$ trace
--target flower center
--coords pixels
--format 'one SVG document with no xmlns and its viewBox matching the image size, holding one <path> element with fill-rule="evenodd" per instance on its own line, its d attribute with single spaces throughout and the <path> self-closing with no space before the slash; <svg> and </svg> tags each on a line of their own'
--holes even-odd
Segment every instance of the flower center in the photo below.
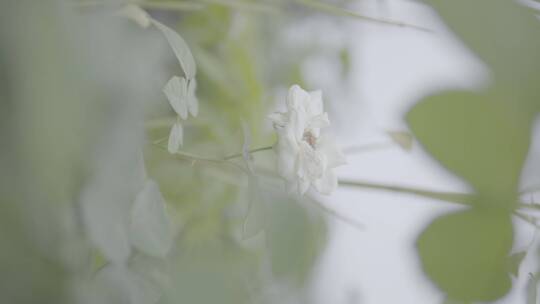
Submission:
<svg viewBox="0 0 540 304">
<path fill-rule="evenodd" d="M 315 147 L 317 140 L 316 136 L 310 131 L 308 130 L 306 130 L 303 135 L 303 137 L 302 139 L 306 142 L 313 148 L 315 148 Z"/>
</svg>

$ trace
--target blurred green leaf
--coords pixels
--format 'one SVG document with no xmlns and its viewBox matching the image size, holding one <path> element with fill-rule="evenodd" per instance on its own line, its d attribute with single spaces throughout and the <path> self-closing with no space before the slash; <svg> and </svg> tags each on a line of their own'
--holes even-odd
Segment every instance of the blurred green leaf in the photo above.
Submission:
<svg viewBox="0 0 540 304">
<path fill-rule="evenodd" d="M 323 243 L 325 235 L 324 223 L 321 218 L 309 213 L 296 202 L 281 197 L 281 199 L 274 199 L 269 205 L 269 215 L 266 222 L 266 237 L 273 273 L 279 278 L 284 279 L 301 286 L 309 276 L 314 262 L 318 256 L 320 247 Z"/>
<path fill-rule="evenodd" d="M 442 0 L 425 0 L 425 2 L 433 6 L 454 32 L 491 68 L 494 73 L 497 91 L 511 98 L 506 102 L 511 102 L 515 106 L 521 107 L 526 115 L 533 114 L 540 109 L 540 87 L 538 83 L 540 79 L 540 29 L 540 23 L 536 15 L 537 11 L 526 7 L 518 1 L 500 0 L 456 0 L 452 1 Z"/>
<path fill-rule="evenodd" d="M 490 301 L 498 299 L 507 293 L 511 286 L 511 281 L 507 266 L 507 258 L 512 246 L 513 236 L 512 225 L 509 214 L 498 210 L 474 208 L 473 209 L 444 215 L 434 220 L 420 236 L 417 241 L 417 247 L 424 271 L 439 288 L 447 294 L 449 298 L 466 301 Z"/>
<path fill-rule="evenodd" d="M 407 120 L 413 132 L 428 152 L 450 170 L 462 177 L 472 185 L 480 195 L 489 197 L 489 204 L 512 204 L 516 193 L 522 166 L 528 150 L 530 126 L 507 104 L 497 101 L 495 97 L 469 92 L 448 92 L 426 98 L 414 106 L 407 115 Z"/>
<path fill-rule="evenodd" d="M 192 303 L 211 304 L 215 303 L 232 304 L 252 303 L 249 299 L 253 288 L 258 288 L 255 275 L 257 270 L 255 256 L 231 242 L 214 242 L 198 248 L 185 248 L 170 266 L 173 271 L 173 275 L 162 303 Z"/>
</svg>

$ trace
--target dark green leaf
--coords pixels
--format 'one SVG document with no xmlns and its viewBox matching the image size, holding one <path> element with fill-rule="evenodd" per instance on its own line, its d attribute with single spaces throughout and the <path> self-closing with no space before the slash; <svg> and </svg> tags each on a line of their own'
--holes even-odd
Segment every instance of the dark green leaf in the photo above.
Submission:
<svg viewBox="0 0 540 304">
<path fill-rule="evenodd" d="M 425 2 L 433 6 L 449 26 L 494 72 L 498 90 L 513 98 L 512 103 L 518 106 L 523 106 L 526 111 L 532 112 L 540 110 L 540 87 L 537 83 L 540 79 L 540 23 L 535 15 L 535 11 L 522 5 L 518 1 L 500 0 L 455 0 L 451 1 L 443 0 L 425 0 Z"/>
<path fill-rule="evenodd" d="M 498 210 L 475 208 L 470 210 L 454 213 L 442 216 L 433 221 L 417 240 L 417 246 L 424 271 L 436 285 L 452 299 L 464 301 L 490 301 L 498 299 L 507 293 L 512 285 L 507 269 L 507 258 L 513 242 L 513 230 L 509 214 Z"/>
</svg>

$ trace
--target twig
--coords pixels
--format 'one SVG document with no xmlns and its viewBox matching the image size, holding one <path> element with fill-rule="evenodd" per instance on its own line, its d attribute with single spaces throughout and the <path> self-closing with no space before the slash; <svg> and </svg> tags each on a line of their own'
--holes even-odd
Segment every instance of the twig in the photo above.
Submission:
<svg viewBox="0 0 540 304">
<path fill-rule="evenodd" d="M 433 32 L 429 29 L 421 26 L 414 25 L 392 20 L 382 19 L 366 16 L 344 9 L 325 3 L 315 0 L 296 0 L 296 2 L 303 5 L 332 15 L 350 17 L 366 21 L 371 22 L 387 25 L 402 27 L 410 28 L 430 33 Z"/>
<path fill-rule="evenodd" d="M 382 190 L 394 192 L 410 194 L 429 198 L 442 200 L 450 202 L 458 203 L 464 205 L 471 205 L 471 201 L 474 195 L 465 193 L 445 192 L 440 192 L 421 189 L 416 188 L 412 188 L 397 186 L 372 183 L 368 182 L 356 181 L 344 180 L 340 180 L 339 184 L 343 186 L 356 187 L 360 187 L 365 188 Z"/>
<path fill-rule="evenodd" d="M 250 150 L 249 152 L 250 154 L 255 153 L 261 151 L 271 150 L 274 148 L 271 146 L 265 146 L 267 147 L 262 147 Z M 229 155 L 223 158 L 224 160 L 228 160 L 240 157 L 244 156 L 243 155 L 242 153 L 234 153 L 236 154 Z"/>
</svg>

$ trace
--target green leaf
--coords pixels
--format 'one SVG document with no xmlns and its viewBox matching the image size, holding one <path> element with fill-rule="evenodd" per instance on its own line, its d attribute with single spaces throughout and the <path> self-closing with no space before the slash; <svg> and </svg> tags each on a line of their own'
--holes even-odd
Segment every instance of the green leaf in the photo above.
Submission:
<svg viewBox="0 0 540 304">
<path fill-rule="evenodd" d="M 469 92 L 450 92 L 429 97 L 416 104 L 406 117 L 410 127 L 415 135 L 430 154 L 447 168 L 463 178 L 471 184 L 480 195 L 488 198 L 489 203 L 511 204 L 515 196 L 522 167 L 528 150 L 530 126 L 528 122 L 523 120 L 506 104 L 492 99 L 496 97 Z"/>
<path fill-rule="evenodd" d="M 163 24 L 153 19 L 152 22 L 163 34 L 169 43 L 181 66 L 184 72 L 187 79 L 191 79 L 195 77 L 196 73 L 196 64 L 192 54 L 187 44 L 181 36 L 176 32 L 170 28 Z"/>
<path fill-rule="evenodd" d="M 513 242 L 513 232 L 511 220 L 508 213 L 489 209 L 474 208 L 472 209 L 441 216 L 432 222 L 417 240 L 417 247 L 423 269 L 429 277 L 449 298 L 462 301 L 493 301 L 503 296 L 509 291 L 511 284 L 510 276 L 507 269 L 507 258 Z"/>
<path fill-rule="evenodd" d="M 524 106 L 524 110 L 533 110 L 532 112 L 540 110 L 540 87 L 538 83 L 540 79 L 540 29 L 540 23 L 536 16 L 537 12 L 520 4 L 520 1 L 496 0 L 455 0 L 451 1 L 443 0 L 425 0 L 425 2 L 433 6 L 449 26 L 494 72 L 497 90 L 504 92 L 513 98 L 512 103 L 518 106 Z"/>
<path fill-rule="evenodd" d="M 312 268 L 320 250 L 325 235 L 324 224 L 321 218 L 309 213 L 296 202 L 281 196 L 272 200 L 268 207 L 268 213 L 265 234 L 273 273 L 276 277 L 295 284 L 299 286 L 303 285 L 310 276 Z"/>
</svg>

